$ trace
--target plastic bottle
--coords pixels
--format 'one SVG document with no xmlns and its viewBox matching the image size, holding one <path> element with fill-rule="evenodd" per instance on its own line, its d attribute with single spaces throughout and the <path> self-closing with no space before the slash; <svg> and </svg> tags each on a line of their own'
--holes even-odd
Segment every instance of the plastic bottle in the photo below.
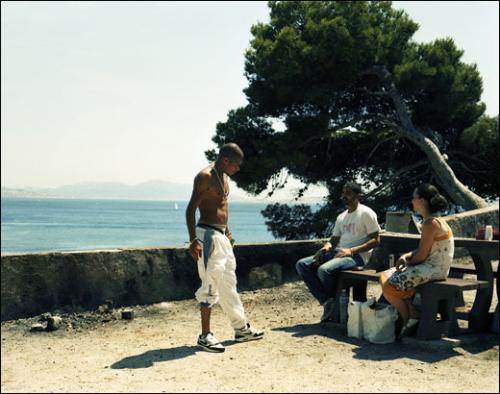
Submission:
<svg viewBox="0 0 500 394">
<path fill-rule="evenodd" d="M 395 267 L 394 266 L 395 262 L 395 255 L 393 254 L 389 254 L 389 268 Z"/>
<path fill-rule="evenodd" d="M 349 297 L 347 293 L 346 289 L 342 289 L 341 294 L 339 300 L 339 305 L 340 323 L 344 325 L 348 324 L 347 323 L 348 313 L 348 309 Z"/>
<path fill-rule="evenodd" d="M 485 228 L 485 238 L 483 239 L 491 241 L 493 238 L 493 229 L 491 225 L 487 225 Z"/>
</svg>

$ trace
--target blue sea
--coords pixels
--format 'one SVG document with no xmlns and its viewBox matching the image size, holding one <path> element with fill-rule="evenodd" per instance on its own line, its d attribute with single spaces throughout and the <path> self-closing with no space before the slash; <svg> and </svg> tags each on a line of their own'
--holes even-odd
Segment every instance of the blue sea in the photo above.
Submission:
<svg viewBox="0 0 500 394">
<path fill-rule="evenodd" d="M 37 199 L 25 198 L 1 198 L 1 253 L 53 251 L 73 251 L 121 248 L 183 246 L 188 239 L 188 234 L 185 222 L 185 211 L 188 201 L 151 201 L 103 200 Z M 243 203 L 229 202 L 229 226 L 237 243 L 248 243 L 273 241 L 274 237 L 267 230 L 261 211 L 266 207 L 267 203 Z"/>
</svg>

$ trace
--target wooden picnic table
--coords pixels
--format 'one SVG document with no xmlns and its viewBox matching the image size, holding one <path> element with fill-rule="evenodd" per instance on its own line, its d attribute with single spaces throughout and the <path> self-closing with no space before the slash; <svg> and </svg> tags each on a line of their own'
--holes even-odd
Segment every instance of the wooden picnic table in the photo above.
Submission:
<svg viewBox="0 0 500 394">
<path fill-rule="evenodd" d="M 494 288 L 494 282 L 495 276 L 492 265 L 492 260 L 499 260 L 499 241 L 478 240 L 471 238 L 455 237 L 455 248 L 463 247 L 467 249 L 473 261 L 478 280 L 483 280 L 488 282 L 488 286 L 477 290 L 476 296 L 471 310 L 468 314 L 469 329 L 476 331 L 484 331 L 488 330 L 490 324 L 489 311 L 491 305 Z M 420 235 L 416 234 L 389 232 L 382 232 L 380 235 L 381 242 L 380 246 L 392 253 L 398 255 L 416 249 L 419 243 Z M 497 297 L 499 292 L 497 280 Z M 496 270 L 498 276 L 498 270 Z"/>
</svg>

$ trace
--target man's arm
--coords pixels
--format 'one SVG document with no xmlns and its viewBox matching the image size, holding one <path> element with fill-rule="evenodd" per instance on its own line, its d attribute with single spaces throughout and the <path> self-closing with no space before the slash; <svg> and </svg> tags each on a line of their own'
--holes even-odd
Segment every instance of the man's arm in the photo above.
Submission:
<svg viewBox="0 0 500 394">
<path fill-rule="evenodd" d="M 362 253 L 370 250 L 376 247 L 380 244 L 380 236 L 378 231 L 373 233 L 368 234 L 369 240 L 363 244 L 361 245 L 350 248 L 351 254 L 352 255 Z"/>
<path fill-rule="evenodd" d="M 197 261 L 201 255 L 201 247 L 200 243 L 196 239 L 196 228 L 195 230 L 196 210 L 202 200 L 204 191 L 207 188 L 210 178 L 209 174 L 201 173 L 196 176 L 194 182 L 193 191 L 190 200 L 186 209 L 186 221 L 188 229 L 189 235 L 190 244 L 189 251 L 193 258 Z"/>
<path fill-rule="evenodd" d="M 426 260 L 430 253 L 436 232 L 440 225 L 433 220 L 427 222 L 422 225 L 422 230 L 421 237 L 418 248 L 411 252 L 406 253 L 400 256 L 396 264 L 396 268 L 401 269 L 405 266 L 417 265 Z"/>
<path fill-rule="evenodd" d="M 327 247 L 326 248 L 327 251 L 333 249 L 335 249 L 338 244 L 340 240 L 340 237 L 338 236 L 332 236 L 330 239 L 323 247 L 323 248 Z"/>
</svg>

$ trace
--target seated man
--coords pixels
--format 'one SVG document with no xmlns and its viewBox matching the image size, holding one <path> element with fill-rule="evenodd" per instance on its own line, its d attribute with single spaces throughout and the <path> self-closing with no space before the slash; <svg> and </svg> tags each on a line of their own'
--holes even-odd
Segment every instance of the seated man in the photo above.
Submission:
<svg viewBox="0 0 500 394">
<path fill-rule="evenodd" d="M 361 192 L 361 186 L 353 182 L 348 182 L 343 189 L 341 197 L 348 208 L 337 217 L 332 237 L 316 254 L 299 260 L 296 265 L 297 271 L 304 280 L 312 294 L 324 308 L 323 314 L 321 318 L 321 322 L 329 320 L 333 310 L 336 279 L 336 273 L 341 270 L 351 269 L 357 266 L 362 267 L 368 262 L 373 248 L 380 244 L 379 234 L 380 230 L 375 212 L 370 208 L 360 203 Z"/>
</svg>

